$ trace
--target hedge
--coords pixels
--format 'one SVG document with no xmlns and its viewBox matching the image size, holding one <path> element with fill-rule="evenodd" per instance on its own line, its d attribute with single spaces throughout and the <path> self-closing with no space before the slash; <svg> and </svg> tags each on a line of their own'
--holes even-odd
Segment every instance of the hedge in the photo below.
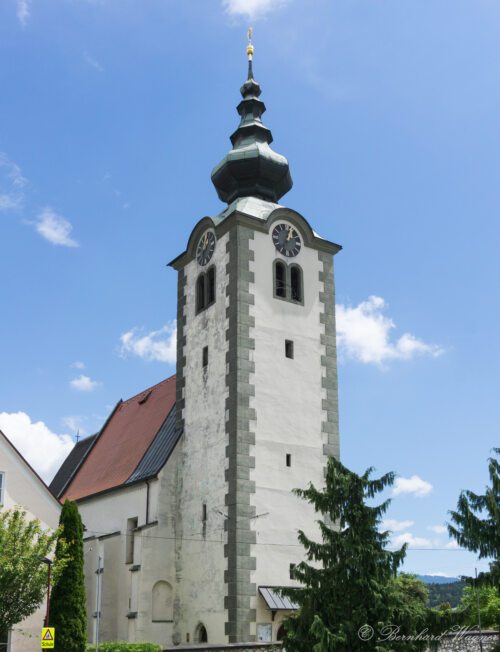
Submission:
<svg viewBox="0 0 500 652">
<path fill-rule="evenodd" d="M 160 645 L 151 643 L 136 643 L 114 642 L 99 643 L 99 652 L 162 652 L 162 648 Z M 86 652 L 95 652 L 95 645 L 87 645 Z"/>
</svg>

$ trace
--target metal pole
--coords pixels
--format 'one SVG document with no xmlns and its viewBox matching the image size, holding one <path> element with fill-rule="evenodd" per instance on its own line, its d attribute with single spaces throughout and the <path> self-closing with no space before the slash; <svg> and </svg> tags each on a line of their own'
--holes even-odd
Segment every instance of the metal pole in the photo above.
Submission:
<svg viewBox="0 0 500 652">
<path fill-rule="evenodd" d="M 96 652 L 98 652 L 99 648 L 99 639 L 100 617 L 100 604 L 101 582 L 101 561 L 102 559 L 100 555 L 98 558 L 97 580 L 96 603 L 96 623 L 95 648 Z"/>
<path fill-rule="evenodd" d="M 51 580 L 51 569 L 52 563 L 50 560 L 47 565 L 48 565 L 48 572 L 47 595 L 47 604 L 45 622 L 45 627 L 49 627 L 50 606 L 50 602 Z"/>
<path fill-rule="evenodd" d="M 483 652 L 482 637 L 481 623 L 480 610 L 480 601 L 478 588 L 477 583 L 478 574 L 477 573 L 477 568 L 475 568 L 476 589 L 477 607 L 478 626 L 479 630 L 480 637 L 479 641 L 480 645 L 480 651 Z"/>
</svg>

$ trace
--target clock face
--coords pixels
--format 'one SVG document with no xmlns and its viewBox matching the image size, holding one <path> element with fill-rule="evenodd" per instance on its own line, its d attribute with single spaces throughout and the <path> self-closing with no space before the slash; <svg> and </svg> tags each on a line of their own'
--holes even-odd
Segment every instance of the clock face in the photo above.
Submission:
<svg viewBox="0 0 500 652">
<path fill-rule="evenodd" d="M 198 263 L 203 266 L 207 264 L 212 257 L 213 253 L 215 249 L 216 240 L 215 235 L 212 231 L 206 231 L 201 238 L 197 247 L 196 255 Z"/>
<path fill-rule="evenodd" d="M 296 229 L 289 225 L 281 223 L 276 225 L 272 233 L 272 238 L 276 248 L 279 252 L 288 257 L 292 257 L 297 255 L 301 248 L 301 239 Z"/>
</svg>

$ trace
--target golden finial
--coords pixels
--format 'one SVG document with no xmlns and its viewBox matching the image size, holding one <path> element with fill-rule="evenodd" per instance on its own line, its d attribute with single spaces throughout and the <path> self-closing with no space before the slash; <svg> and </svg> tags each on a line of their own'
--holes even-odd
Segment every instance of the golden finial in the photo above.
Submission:
<svg viewBox="0 0 500 652">
<path fill-rule="evenodd" d="M 252 61 L 254 51 L 254 47 L 252 43 L 253 29 L 254 28 L 250 26 L 247 32 L 248 43 L 247 46 L 246 50 L 249 62 L 250 61 Z"/>
</svg>

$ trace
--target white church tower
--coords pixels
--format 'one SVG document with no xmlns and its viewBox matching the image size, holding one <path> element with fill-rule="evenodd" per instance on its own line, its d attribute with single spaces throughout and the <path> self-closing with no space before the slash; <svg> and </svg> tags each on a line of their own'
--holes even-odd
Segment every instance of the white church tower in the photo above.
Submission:
<svg viewBox="0 0 500 652">
<path fill-rule="evenodd" d="M 290 569 L 303 558 L 303 550 L 297 541 L 297 530 L 319 537 L 312 508 L 292 493 L 293 488 L 324 484 L 324 470 L 328 456 L 339 456 L 338 411 L 333 258 L 341 247 L 316 235 L 308 221 L 298 213 L 277 203 L 292 185 L 287 158 L 271 150 L 272 134 L 260 119 L 266 108 L 252 70 L 253 45 L 247 47 L 249 63 L 248 78 L 240 90 L 243 98 L 237 108 L 241 121 L 231 138 L 232 149 L 214 169 L 211 177 L 220 199 L 228 205 L 217 217 L 200 219 L 190 235 L 186 251 L 170 263 L 178 272 L 177 422 L 184 432 L 178 477 L 175 522 L 176 549 L 175 554 L 176 595 L 174 606 L 174 642 L 185 642 L 185 632 L 196 631 L 195 639 L 213 642 L 241 642 L 279 638 L 281 618 L 292 605 L 280 602 L 272 587 L 292 585 Z"/>
</svg>

